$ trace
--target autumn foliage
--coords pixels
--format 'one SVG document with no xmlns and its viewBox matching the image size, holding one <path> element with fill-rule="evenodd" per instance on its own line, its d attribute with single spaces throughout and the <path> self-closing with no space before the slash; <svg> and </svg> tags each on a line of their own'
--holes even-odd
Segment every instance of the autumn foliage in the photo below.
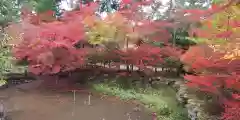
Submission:
<svg viewBox="0 0 240 120">
<path fill-rule="evenodd" d="M 239 37 L 239 22 L 240 18 L 239 11 L 239 3 L 232 2 L 224 5 L 213 5 L 211 9 L 210 8 L 210 13 L 216 12 L 212 15 L 207 17 L 207 19 L 201 20 L 202 26 L 201 28 L 192 28 L 191 32 L 198 36 L 201 41 L 199 45 L 191 47 L 187 53 L 182 56 L 182 60 L 191 70 L 195 71 L 196 75 L 186 75 L 185 78 L 188 82 L 188 86 L 197 88 L 202 91 L 215 94 L 219 97 L 219 103 L 225 107 L 225 111 L 222 116 L 222 119 L 227 120 L 239 120 L 240 90 L 240 65 L 239 48 L 240 44 Z M 191 11 L 192 14 L 196 11 Z"/>
<path fill-rule="evenodd" d="M 127 62 L 143 68 L 147 65 L 153 65 L 162 62 L 162 58 L 172 56 L 179 57 L 181 53 L 177 48 L 173 48 L 168 42 L 171 37 L 166 28 L 172 26 L 172 24 L 165 21 L 153 21 L 144 17 L 142 12 L 137 9 L 143 5 L 148 5 L 150 1 L 144 2 L 122 3 L 120 10 L 114 13 L 110 13 L 107 17 L 103 19 L 96 15 L 95 12 L 97 10 L 98 4 L 93 2 L 85 6 L 80 5 L 80 10 L 76 10 L 68 12 L 65 12 L 61 18 L 57 20 L 53 18 L 52 12 L 34 14 L 25 9 L 22 12 L 22 20 L 20 29 L 23 33 L 22 38 L 14 48 L 14 54 L 17 60 L 24 60 L 28 62 L 30 71 L 36 74 L 51 74 L 75 69 L 87 64 L 90 59 L 89 56 L 93 56 L 99 54 L 106 55 L 102 58 L 109 58 L 114 59 L 119 58 L 118 62 L 123 63 Z M 149 43 L 160 41 L 165 44 L 166 48 L 154 47 Z M 123 6 L 130 4 L 134 7 L 128 8 Z M 115 55 L 113 57 L 109 57 L 111 53 Z M 111 62 L 115 60 L 107 60 Z M 172 55 L 168 53 L 171 51 Z"/>
<path fill-rule="evenodd" d="M 186 75 L 184 76 L 187 81 L 189 86 L 197 88 L 202 91 L 213 93 L 219 97 L 219 101 L 226 109 L 221 118 L 228 120 L 237 120 L 239 115 L 240 97 L 240 64 L 239 49 L 240 45 L 239 36 L 240 27 L 239 16 L 239 5 L 233 0 L 223 4 L 213 4 L 209 10 L 194 10 L 196 9 L 178 11 L 180 15 L 186 15 L 180 19 L 184 22 L 188 22 L 192 23 L 197 22 L 202 27 L 191 25 L 189 34 L 200 44 L 191 47 L 183 56 L 181 49 L 171 44 L 169 41 L 172 37 L 167 28 L 181 27 L 177 24 L 164 20 L 152 20 L 145 17 L 143 12 L 138 9 L 143 6 L 151 4 L 152 0 L 148 1 L 134 2 L 130 0 L 123 0 L 118 11 L 110 14 L 106 18 L 102 18 L 95 14 L 99 4 L 94 2 L 87 5 L 80 5 L 80 10 L 65 12 L 60 19 L 55 19 L 52 12 L 34 14 L 25 9 L 22 12 L 22 21 L 18 26 L 18 30 L 22 32 L 21 39 L 18 39 L 17 43 L 14 47 L 13 52 L 18 61 L 27 61 L 30 71 L 36 74 L 53 74 L 65 71 L 73 70 L 85 65 L 100 62 L 113 62 L 110 64 L 131 64 L 137 66 L 143 70 L 148 66 L 156 66 L 164 62 L 164 58 L 170 57 L 176 59 L 181 57 L 181 61 L 187 66 L 189 70 L 193 71 L 196 75 Z M 156 42 L 163 42 L 163 48 L 152 44 Z M 130 4 L 131 8 L 128 7 Z"/>
</svg>

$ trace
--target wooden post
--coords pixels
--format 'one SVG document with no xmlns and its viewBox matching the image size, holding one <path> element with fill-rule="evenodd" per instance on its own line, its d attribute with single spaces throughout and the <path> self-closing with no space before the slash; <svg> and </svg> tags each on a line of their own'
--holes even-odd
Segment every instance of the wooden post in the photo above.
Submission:
<svg viewBox="0 0 240 120">
<path fill-rule="evenodd" d="M 73 92 L 73 107 L 72 116 L 76 115 L 75 114 L 75 110 L 76 100 L 76 90 L 71 91 Z"/>
<path fill-rule="evenodd" d="M 89 92 L 88 99 L 88 105 L 91 105 L 91 92 Z"/>
</svg>

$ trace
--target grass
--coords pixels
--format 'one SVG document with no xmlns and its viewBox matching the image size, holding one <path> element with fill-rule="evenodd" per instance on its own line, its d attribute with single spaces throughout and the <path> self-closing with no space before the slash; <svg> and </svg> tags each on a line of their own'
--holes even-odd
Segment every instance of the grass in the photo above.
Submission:
<svg viewBox="0 0 240 120">
<path fill-rule="evenodd" d="M 123 88 L 118 86 L 118 85 L 113 86 L 106 83 L 101 83 L 103 84 L 94 84 L 93 87 L 95 91 L 101 92 L 107 95 L 114 96 L 118 96 L 120 99 L 125 100 L 137 100 L 144 104 L 146 108 L 153 112 L 156 112 L 159 120 L 188 120 L 187 116 L 185 112 L 185 109 L 177 105 L 177 103 L 175 99 L 175 93 L 173 97 L 172 95 L 174 94 L 168 94 L 174 92 L 169 89 L 164 88 L 158 90 L 150 88 L 144 89 L 123 89 Z"/>
</svg>

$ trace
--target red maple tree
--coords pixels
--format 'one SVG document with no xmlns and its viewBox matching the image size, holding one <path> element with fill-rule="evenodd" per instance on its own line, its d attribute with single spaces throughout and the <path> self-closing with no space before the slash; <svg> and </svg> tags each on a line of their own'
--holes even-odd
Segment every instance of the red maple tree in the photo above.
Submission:
<svg viewBox="0 0 240 120">
<path fill-rule="evenodd" d="M 222 119 L 227 120 L 239 120 L 239 107 L 240 103 L 239 99 L 240 93 L 240 71 L 240 60 L 238 55 L 236 54 L 238 50 L 237 48 L 238 40 L 238 31 L 233 31 L 233 29 L 239 29 L 237 25 L 232 26 L 228 23 L 237 23 L 233 21 L 239 20 L 238 18 L 234 19 L 230 19 L 227 16 L 226 19 L 219 22 L 220 26 L 215 25 L 217 24 L 212 24 L 214 19 L 213 19 L 215 14 L 220 14 L 225 11 L 230 11 L 232 6 L 233 7 L 239 4 L 235 1 L 231 1 L 223 5 L 224 6 L 215 5 L 211 8 L 209 13 L 206 13 L 207 10 L 198 14 L 202 15 L 197 17 L 200 18 L 203 16 L 208 16 L 203 22 L 208 24 L 204 24 L 202 25 L 208 29 L 200 28 L 194 28 L 194 34 L 201 38 L 208 39 L 206 43 L 192 47 L 183 55 L 181 60 L 193 71 L 195 72 L 195 75 L 185 75 L 184 77 L 188 82 L 188 86 L 197 88 L 201 91 L 212 93 L 218 96 L 219 100 L 218 102 L 225 108 L 225 113 L 224 111 L 222 115 Z M 219 39 L 226 42 L 223 44 L 219 44 L 215 42 Z M 217 28 L 225 25 L 228 26 L 223 32 L 221 28 Z M 197 11 L 189 11 L 194 17 L 198 16 L 194 13 Z M 210 13 L 213 15 L 209 16 L 209 14 Z"/>
<path fill-rule="evenodd" d="M 22 23 L 21 21 L 23 35 L 22 36 L 22 40 L 13 49 L 16 60 L 26 60 L 28 63 L 30 71 L 36 74 L 42 74 L 57 73 L 61 71 L 66 71 L 76 69 L 83 65 L 87 64 L 88 56 L 103 52 L 106 57 L 102 57 L 109 59 L 105 61 L 115 61 L 110 59 L 114 59 L 119 58 L 121 63 L 126 63 L 123 61 L 128 61 L 128 63 L 141 67 L 149 65 L 154 65 L 161 62 L 162 58 L 172 56 L 179 57 L 180 53 L 178 49 L 172 46 L 167 44 L 169 39 L 171 38 L 171 34 L 167 32 L 166 27 L 172 27 L 173 24 L 165 21 L 154 21 L 141 17 L 144 15 L 137 9 L 143 5 L 148 5 L 151 1 L 132 2 L 128 1 L 123 1 L 122 5 L 130 4 L 135 7 L 127 8 L 123 8 L 117 11 L 127 22 L 124 29 L 127 34 L 135 34 L 139 35 L 135 39 L 145 39 L 139 44 L 138 42 L 132 43 L 137 45 L 136 49 L 128 48 L 125 50 L 121 49 L 115 50 L 119 52 L 106 50 L 109 48 L 102 46 L 103 47 L 92 48 L 89 45 L 84 47 L 76 47 L 77 44 L 87 43 L 88 39 L 86 36 L 88 29 L 85 24 L 87 19 L 88 25 L 94 26 L 94 21 L 102 20 L 94 14 L 98 5 L 97 2 L 90 3 L 88 6 L 82 6 L 81 10 L 77 10 L 65 12 L 60 20 L 52 19 L 52 12 L 50 12 L 39 14 L 34 14 L 25 9 L 22 12 Z M 163 48 L 153 46 L 149 43 L 152 41 L 161 41 L 168 46 Z M 122 39 L 129 39 L 129 41 L 136 41 L 126 35 Z M 108 57 L 114 52 L 115 57 Z M 131 23 L 135 23 L 134 27 Z"/>
</svg>

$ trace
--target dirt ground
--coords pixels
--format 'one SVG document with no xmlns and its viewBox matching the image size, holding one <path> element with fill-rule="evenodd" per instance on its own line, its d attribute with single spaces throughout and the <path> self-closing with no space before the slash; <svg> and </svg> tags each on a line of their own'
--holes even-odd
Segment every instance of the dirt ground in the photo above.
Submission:
<svg viewBox="0 0 240 120">
<path fill-rule="evenodd" d="M 76 93 L 75 98 L 76 102 L 74 103 L 73 93 L 68 93 L 50 92 L 46 90 L 42 90 L 36 89 L 38 90 L 24 91 L 19 90 L 16 88 L 12 88 L 10 89 L 0 90 L 0 99 L 4 100 L 4 103 L 7 109 L 8 113 L 12 120 L 130 120 L 128 114 L 130 114 L 132 120 L 152 120 L 151 115 L 143 109 L 139 112 L 135 112 L 134 109 L 136 105 L 131 104 L 120 101 L 112 101 L 99 98 L 101 97 L 93 96 L 91 98 L 91 105 L 87 105 L 86 102 L 88 99 L 89 95 L 81 93 Z"/>
</svg>

